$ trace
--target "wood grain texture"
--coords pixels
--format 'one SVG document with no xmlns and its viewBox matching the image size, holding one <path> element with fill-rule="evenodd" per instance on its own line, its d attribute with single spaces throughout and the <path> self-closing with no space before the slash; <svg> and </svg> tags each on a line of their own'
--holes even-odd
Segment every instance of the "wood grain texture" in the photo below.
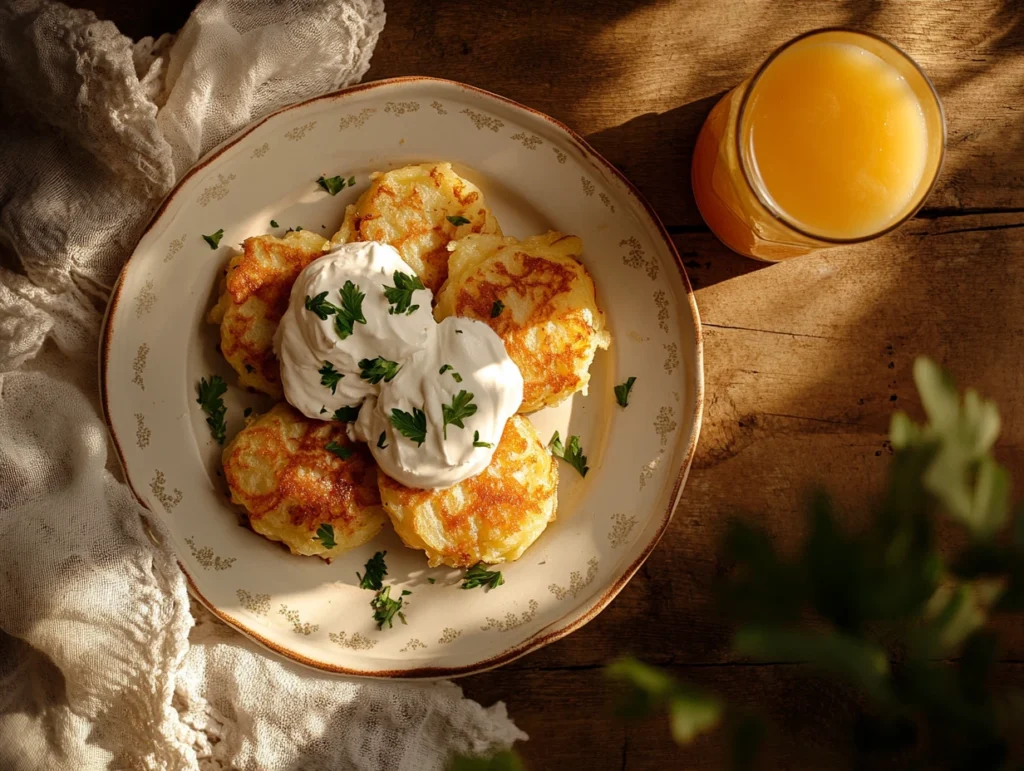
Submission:
<svg viewBox="0 0 1024 771">
<path fill-rule="evenodd" d="M 1000 405 L 1005 429 L 996 453 L 1020 481 L 1024 478 L 1024 85 L 1024 2 L 907 0 L 899 3 L 724 0 L 622 2 L 618 0 L 491 0 L 485 3 L 393 0 L 368 78 L 422 74 L 466 81 L 545 111 L 579 131 L 643 191 L 669 226 L 695 287 L 705 328 L 707 399 L 703 433 L 684 498 L 661 545 L 612 605 L 580 631 L 505 668 L 459 681 L 468 695 L 487 703 L 503 698 L 517 721 L 533 738 L 521 748 L 532 769 L 720 769 L 728 766 L 727 740 L 718 732 L 685 749 L 675 748 L 663 722 L 627 726 L 608 715 L 601 665 L 626 651 L 669 666 L 677 675 L 764 710 L 781 729 L 770 736 L 762 767 L 778 769 L 845 768 L 851 704 L 841 689 L 809 680 L 799 664 L 737 662 L 729 653 L 730 631 L 711 609 L 711 587 L 722 569 L 715 552 L 725 520 L 740 512 L 756 518 L 786 545 L 802 534 L 801 501 L 814 484 L 830 488 L 851 525 L 883 482 L 890 450 L 885 435 L 895 408 L 921 417 L 910 374 L 914 356 L 926 352 Z M 702 226 L 689 187 L 689 160 L 700 124 L 719 96 L 749 75 L 774 47 L 800 32 L 831 24 L 875 31 L 903 46 L 933 78 L 945 103 L 949 136 L 947 158 L 937 189 L 923 212 L 896 233 L 875 242 L 768 266 L 729 254 Z M 124 0 L 91 0 L 90 4 L 134 34 L 159 34 L 161 19 L 184 18 L 188 1 L 153 6 Z M 1024 686 L 1024 645 L 1024 620 L 1002 621 L 1006 639 L 1001 680 Z"/>
</svg>

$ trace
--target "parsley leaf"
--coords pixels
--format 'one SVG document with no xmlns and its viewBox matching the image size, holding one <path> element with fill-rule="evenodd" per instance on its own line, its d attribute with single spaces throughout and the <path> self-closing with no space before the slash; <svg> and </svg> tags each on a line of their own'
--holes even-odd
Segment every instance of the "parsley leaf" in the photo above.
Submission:
<svg viewBox="0 0 1024 771">
<path fill-rule="evenodd" d="M 439 375 L 443 375 L 446 372 L 454 369 L 452 365 L 448 364 L 444 364 L 439 370 Z"/>
<path fill-rule="evenodd" d="M 587 465 L 587 457 L 583 455 L 577 434 L 569 437 L 568 444 L 564 446 L 557 431 L 553 435 L 549 446 L 554 456 L 563 460 L 570 464 L 579 472 L 581 476 L 585 477 L 589 469 Z"/>
<path fill-rule="evenodd" d="M 352 281 L 346 281 L 340 292 L 342 300 L 342 307 L 338 309 L 335 321 L 335 329 L 340 339 L 344 340 L 353 333 L 355 323 L 367 324 L 361 305 L 365 295 Z"/>
<path fill-rule="evenodd" d="M 321 385 L 330 388 L 335 395 L 337 386 L 340 381 L 345 375 L 335 370 L 333 365 L 330 361 L 325 361 L 323 366 L 318 371 L 321 376 Z"/>
<path fill-rule="evenodd" d="M 319 414 L 326 414 L 327 412 L 326 406 L 322 405 L 321 409 L 319 412 Z"/>
<path fill-rule="evenodd" d="M 631 376 L 623 383 L 614 387 L 614 391 L 618 404 L 624 408 L 628 406 L 630 393 L 633 386 L 637 378 Z"/>
<path fill-rule="evenodd" d="M 475 414 L 478 408 L 472 401 L 474 394 L 462 389 L 458 394 L 452 397 L 452 403 L 442 405 L 444 438 L 447 438 L 446 431 L 447 425 L 451 424 L 460 428 L 465 428 L 463 419 L 468 418 Z"/>
<path fill-rule="evenodd" d="M 270 220 L 270 225 L 272 228 L 276 228 L 280 226 L 279 225 L 276 220 L 271 219 L 273 220 Z"/>
<path fill-rule="evenodd" d="M 324 449 L 330 452 L 343 460 L 348 459 L 352 454 L 352 449 L 346 446 L 341 445 L 332 440 L 325 445 Z"/>
<path fill-rule="evenodd" d="M 425 440 L 427 428 L 425 412 L 414 407 L 411 415 L 407 412 L 397 409 L 392 409 L 390 421 L 395 428 L 404 436 L 421 446 Z"/>
<path fill-rule="evenodd" d="M 479 431 L 474 431 L 474 437 L 473 446 L 483 448 L 492 448 L 494 445 L 491 443 L 480 440 L 479 435 Z"/>
<path fill-rule="evenodd" d="M 393 307 L 388 310 L 390 315 L 405 313 L 409 316 L 418 309 L 418 305 L 410 306 L 413 294 L 417 290 L 422 290 L 426 289 L 418 276 L 404 273 L 396 270 L 393 275 L 394 286 L 384 285 L 384 293 L 388 301 Z"/>
<path fill-rule="evenodd" d="M 324 548 L 331 549 L 336 546 L 335 535 L 333 526 L 328 523 L 323 523 L 318 528 L 313 540 L 318 540 Z"/>
<path fill-rule="evenodd" d="M 453 379 L 458 383 L 462 383 L 462 376 L 457 372 L 455 372 L 451 364 L 446 364 L 441 367 L 439 371 L 439 375 L 443 375 L 446 371 L 451 371 Z"/>
<path fill-rule="evenodd" d="M 432 577 L 428 577 L 427 579 L 430 584 L 435 584 L 436 582 L 436 578 Z"/>
<path fill-rule="evenodd" d="M 299 226 L 295 227 L 289 227 L 286 232 L 286 233 L 293 232 L 299 232 L 303 230 L 303 226 Z"/>
<path fill-rule="evenodd" d="M 383 579 L 387 574 L 386 564 L 384 558 L 387 552 L 376 552 L 365 564 L 365 574 L 361 575 L 357 572 L 356 574 L 360 581 L 359 588 L 380 591 L 383 587 Z"/>
<path fill-rule="evenodd" d="M 339 192 L 345 187 L 346 183 L 345 179 L 340 176 L 335 176 L 328 178 L 321 176 L 316 181 L 319 186 L 333 196 Z"/>
<path fill-rule="evenodd" d="M 343 407 L 336 410 L 333 415 L 333 420 L 341 422 L 353 422 L 357 420 L 361 406 L 361 403 L 360 405 Z"/>
<path fill-rule="evenodd" d="M 458 215 L 451 216 L 447 216 L 446 218 L 452 225 L 457 227 L 462 225 L 469 224 L 470 220 L 464 216 Z"/>
<path fill-rule="evenodd" d="M 224 417 L 226 413 L 226 408 L 221 397 L 227 392 L 227 386 L 225 382 L 220 376 L 212 375 L 208 381 L 203 377 L 198 386 L 198 395 L 197 402 L 208 416 L 206 420 L 216 441 L 220 444 L 224 444 L 226 433 L 226 427 Z"/>
<path fill-rule="evenodd" d="M 402 609 L 405 596 L 412 593 L 407 590 L 403 590 L 399 598 L 395 600 L 390 597 L 390 591 L 392 587 L 388 586 L 379 591 L 370 604 L 374 612 L 373 617 L 378 629 L 382 629 L 386 622 L 391 629 L 393 625 L 393 619 L 396 614 L 405 625 L 406 621 Z"/>
<path fill-rule="evenodd" d="M 314 313 L 322 320 L 326 320 L 328 316 L 337 313 L 339 308 L 325 299 L 329 292 L 325 291 L 318 294 L 314 297 L 306 296 L 304 306 L 306 310 Z"/>
<path fill-rule="evenodd" d="M 222 228 L 210 235 L 202 235 L 202 237 L 209 245 L 212 250 L 217 249 L 225 231 Z"/>
<path fill-rule="evenodd" d="M 355 177 L 351 175 L 347 181 L 347 185 L 350 187 L 354 186 L 356 183 Z"/>
<path fill-rule="evenodd" d="M 496 318 L 502 313 L 506 306 L 499 300 L 495 300 L 492 306 L 490 313 L 491 319 Z"/>
<path fill-rule="evenodd" d="M 481 561 L 467 570 L 461 588 L 464 589 L 470 589 L 484 586 L 487 590 L 494 589 L 504 584 L 504 580 L 501 571 L 489 571 Z"/>
<path fill-rule="evenodd" d="M 359 362 L 359 366 L 361 371 L 360 376 L 362 379 L 367 380 L 372 384 L 379 384 L 382 380 L 389 383 L 398 373 L 401 367 L 397 362 L 392 361 L 379 357 L 372 359 L 364 359 Z"/>
<path fill-rule="evenodd" d="M 247 418 L 251 415 L 253 411 L 251 407 L 246 407 L 243 412 L 243 418 Z"/>
<path fill-rule="evenodd" d="M 389 446 L 386 443 L 386 431 L 382 431 L 378 439 L 376 446 L 380 449 L 385 449 Z"/>
</svg>

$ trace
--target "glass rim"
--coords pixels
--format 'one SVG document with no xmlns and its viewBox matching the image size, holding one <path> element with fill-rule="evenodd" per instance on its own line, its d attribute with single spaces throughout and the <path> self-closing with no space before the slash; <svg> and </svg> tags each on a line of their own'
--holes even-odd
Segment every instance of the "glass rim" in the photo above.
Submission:
<svg viewBox="0 0 1024 771">
<path fill-rule="evenodd" d="M 807 31 L 783 43 L 774 49 L 754 73 L 744 91 L 737 114 L 736 131 L 736 150 L 741 172 L 747 185 L 753 192 L 758 201 L 772 217 L 788 228 L 805 237 L 824 243 L 833 245 L 862 243 L 882 236 L 900 227 L 920 210 L 933 191 L 939 179 L 945 158 L 947 135 L 946 119 L 943 104 L 933 83 L 917 62 L 897 45 L 878 34 L 846 27 L 824 27 Z M 941 132 L 938 161 L 932 178 L 917 204 L 904 215 L 884 228 L 866 235 L 852 238 L 839 238 L 820 235 L 803 228 L 791 219 L 764 193 L 759 174 L 748 168 L 748 160 L 743 148 L 743 120 L 750 95 L 760 78 L 775 59 L 791 46 L 810 37 L 838 32 L 870 38 L 891 49 L 908 63 L 920 76 L 930 92 L 939 115 Z"/>
</svg>

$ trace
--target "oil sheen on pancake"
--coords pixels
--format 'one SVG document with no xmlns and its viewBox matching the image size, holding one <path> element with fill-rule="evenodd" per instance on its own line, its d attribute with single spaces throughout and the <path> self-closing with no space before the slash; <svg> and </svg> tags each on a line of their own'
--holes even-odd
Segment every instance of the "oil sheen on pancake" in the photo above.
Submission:
<svg viewBox="0 0 1024 771">
<path fill-rule="evenodd" d="M 226 269 L 220 300 L 208 315 L 209 322 L 221 325 L 221 352 L 238 373 L 240 384 L 279 399 L 283 397 L 279 365 L 273 350 L 273 340 L 279 321 L 286 311 L 292 286 L 299 273 L 313 260 L 322 255 L 327 241 L 316 233 L 304 230 L 289 233 L 282 238 L 266 235 L 252 237 L 245 240 L 242 254 L 231 259 Z"/>
<path fill-rule="evenodd" d="M 270 540 L 282 542 L 295 554 L 332 558 L 371 539 L 379 532 L 385 519 L 380 503 L 376 465 L 365 444 L 348 440 L 345 423 L 310 420 L 282 402 L 263 415 L 250 419 L 247 425 L 223 451 L 223 468 L 233 502 L 245 508 L 252 529 Z M 328 548 L 317 534 L 323 525 L 330 525 L 336 545 Z M 336 452 L 326 449 L 330 443 Z"/>
<path fill-rule="evenodd" d="M 370 187 L 354 204 L 347 207 L 342 227 L 331 239 L 332 244 L 360 241 L 377 241 L 389 244 L 398 250 L 402 258 L 416 273 L 427 288 L 436 293 L 447 277 L 449 255 L 447 247 L 452 240 L 473 233 L 501 234 L 501 230 L 493 214 L 485 204 L 483 194 L 477 187 L 454 172 L 450 163 L 427 163 L 372 175 Z"/>
<path fill-rule="evenodd" d="M 510 356 L 524 377 L 524 395 L 521 413 L 556 405 L 577 391 L 585 393 L 590 379 L 589 369 L 597 349 L 609 347 L 611 336 L 606 330 L 604 314 L 598 308 L 593 280 L 579 260 L 583 242 L 577 237 L 552 231 L 520 242 L 513 238 L 494 235 L 471 235 L 452 243 L 448 280 L 436 298 L 435 317 L 439 320 L 452 315 L 476 319 L 487 323 L 502 339 Z"/>
<path fill-rule="evenodd" d="M 425 552 L 430 566 L 468 567 L 480 562 L 491 564 L 517 560 L 556 516 L 558 471 L 553 457 L 546 450 L 529 420 L 517 414 L 508 421 L 490 464 L 484 471 L 449 488 L 426 490 L 406 487 L 381 472 L 379 479 L 382 503 L 398 534 L 406 545 Z"/>
</svg>

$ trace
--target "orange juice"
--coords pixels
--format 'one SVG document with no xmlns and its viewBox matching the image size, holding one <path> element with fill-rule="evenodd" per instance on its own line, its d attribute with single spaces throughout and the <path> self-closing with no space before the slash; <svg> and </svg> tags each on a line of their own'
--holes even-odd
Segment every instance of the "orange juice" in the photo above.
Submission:
<svg viewBox="0 0 1024 771">
<path fill-rule="evenodd" d="M 920 207 L 938 173 L 945 136 L 940 104 L 928 80 L 902 52 L 879 38 L 846 30 L 822 30 L 799 38 L 777 51 L 751 80 L 729 93 L 709 115 L 695 149 L 692 178 L 697 204 L 710 227 L 726 245 L 742 254 L 772 260 L 795 256 L 828 245 L 868 239 L 897 225 Z"/>
</svg>

